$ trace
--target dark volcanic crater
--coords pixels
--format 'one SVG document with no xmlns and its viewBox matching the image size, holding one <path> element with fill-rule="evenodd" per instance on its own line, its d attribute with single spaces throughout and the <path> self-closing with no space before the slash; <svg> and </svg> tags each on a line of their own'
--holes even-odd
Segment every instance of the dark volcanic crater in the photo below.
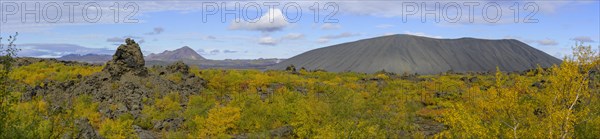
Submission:
<svg viewBox="0 0 600 139">
<path fill-rule="evenodd" d="M 298 68 L 304 67 L 308 70 L 315 70 L 319 69 L 334 72 L 341 72 L 348 71 L 368 73 L 372 73 L 384 70 L 388 72 L 401 73 L 435 74 L 449 71 L 458 72 L 486 72 L 495 71 L 497 66 L 502 71 L 522 71 L 537 68 L 538 65 L 542 67 L 549 67 L 555 64 L 560 64 L 561 60 L 556 58 L 519 41 L 513 39 L 491 40 L 470 38 L 450 39 L 438 39 L 408 35 L 392 35 L 367 39 L 325 47 L 309 51 L 291 58 L 269 68 L 270 69 L 284 70 L 288 66 L 293 65 Z"/>
</svg>

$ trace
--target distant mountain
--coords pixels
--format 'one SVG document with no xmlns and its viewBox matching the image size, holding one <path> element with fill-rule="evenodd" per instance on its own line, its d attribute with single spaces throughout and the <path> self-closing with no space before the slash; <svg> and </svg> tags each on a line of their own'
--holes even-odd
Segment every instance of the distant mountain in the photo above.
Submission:
<svg viewBox="0 0 600 139">
<path fill-rule="evenodd" d="M 161 53 L 155 54 L 153 53 L 145 57 L 146 60 L 157 61 L 170 61 L 189 60 L 206 60 L 205 58 L 200 55 L 195 51 L 187 46 L 171 51 L 167 50 Z"/>
<path fill-rule="evenodd" d="M 408 35 L 391 35 L 367 39 L 325 47 L 309 51 L 286 60 L 269 68 L 282 70 L 293 64 L 297 68 L 303 67 L 309 70 L 321 69 L 334 72 L 352 71 L 357 72 L 372 73 L 383 70 L 400 74 L 404 73 L 435 74 L 448 71 L 461 72 L 494 72 L 497 66 L 501 71 L 520 71 L 536 68 L 538 64 L 542 67 L 549 67 L 554 64 L 558 64 L 562 61 L 515 39 L 491 40 L 471 38 L 449 39 L 438 39 Z"/>
<path fill-rule="evenodd" d="M 231 69 L 266 69 L 266 67 L 271 66 L 277 63 L 283 59 L 262 59 L 264 58 L 256 59 L 239 59 L 231 60 L 233 59 L 219 60 L 209 60 L 204 58 L 198 54 L 190 48 L 186 46 L 172 51 L 165 51 L 161 53 L 157 54 L 151 54 L 144 57 L 146 66 L 157 65 L 169 65 L 176 61 L 180 61 L 180 60 L 189 65 L 196 65 L 202 68 L 208 68 Z M 69 61 L 74 61 L 90 63 L 95 64 L 103 64 L 114 58 L 110 55 L 90 54 L 83 55 L 75 54 L 71 54 L 58 58 L 58 60 Z"/>
<path fill-rule="evenodd" d="M 76 61 L 90 63 L 97 64 L 101 64 L 106 62 L 112 59 L 112 56 L 110 55 L 96 54 L 88 54 L 84 55 L 76 54 L 70 54 L 61 57 L 57 59 L 59 60 L 70 61 Z"/>
<path fill-rule="evenodd" d="M 185 64 L 199 66 L 199 68 L 204 69 L 258 69 L 263 70 L 270 66 L 272 66 L 276 64 L 280 61 L 282 61 L 282 59 L 278 59 L 274 58 L 265 59 L 261 58 L 262 59 L 236 59 L 214 60 L 187 60 L 183 61 Z M 172 61 L 146 61 L 146 65 L 148 66 L 157 65 L 169 65 L 174 62 Z"/>
</svg>

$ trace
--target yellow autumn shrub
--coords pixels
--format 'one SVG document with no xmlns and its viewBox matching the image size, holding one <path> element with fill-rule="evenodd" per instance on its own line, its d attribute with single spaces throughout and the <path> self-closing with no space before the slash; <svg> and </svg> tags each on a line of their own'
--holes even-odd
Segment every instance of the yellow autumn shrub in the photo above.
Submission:
<svg viewBox="0 0 600 139">
<path fill-rule="evenodd" d="M 101 115 L 98 111 L 98 105 L 100 105 L 96 102 L 93 102 L 91 96 L 87 95 L 83 95 L 77 97 L 74 102 L 74 109 L 73 111 L 76 118 L 87 118 L 90 122 L 93 127 L 98 128 L 100 127 L 100 123 L 102 122 Z"/>
<path fill-rule="evenodd" d="M 589 109 L 594 107 L 592 103 L 597 104 L 598 99 L 593 97 L 593 91 L 588 85 L 591 81 L 590 76 L 593 68 L 598 67 L 598 53 L 594 52 L 589 46 L 576 46 L 572 57 L 564 59 L 562 64 L 549 68 L 547 72 L 540 72 L 536 75 L 529 73 L 525 75 L 529 78 L 519 75 L 508 75 L 499 71 L 495 74 L 495 85 L 483 91 L 470 91 L 464 94 L 463 100 L 454 102 L 446 113 L 438 120 L 448 125 L 449 129 L 437 135 L 439 137 L 462 138 L 562 138 L 586 137 L 596 137 L 593 132 L 585 133 L 591 129 L 598 128 L 594 121 L 598 115 L 598 110 Z M 535 83 L 539 85 L 530 85 Z"/>
<path fill-rule="evenodd" d="M 38 85 L 45 80 L 66 81 L 64 80 L 76 79 L 78 75 L 87 76 L 97 72 L 101 71 L 102 67 L 100 66 L 82 66 L 76 65 L 68 66 L 62 63 L 42 62 L 38 62 L 28 65 L 14 68 L 9 75 L 9 78 L 15 80 L 23 82 L 29 85 Z"/>
<path fill-rule="evenodd" d="M 237 123 L 240 119 L 240 109 L 235 107 L 224 106 L 220 107 L 216 107 L 210 110 L 207 117 L 198 116 L 194 117 L 193 122 L 195 123 L 196 127 L 190 136 L 192 138 L 216 137 L 223 138 L 236 133 Z"/>
<path fill-rule="evenodd" d="M 100 124 L 99 132 L 101 136 L 105 137 L 109 139 L 121 139 L 138 138 L 138 137 L 133 128 L 133 120 L 129 119 L 119 119 L 115 120 L 107 118 Z"/>
</svg>

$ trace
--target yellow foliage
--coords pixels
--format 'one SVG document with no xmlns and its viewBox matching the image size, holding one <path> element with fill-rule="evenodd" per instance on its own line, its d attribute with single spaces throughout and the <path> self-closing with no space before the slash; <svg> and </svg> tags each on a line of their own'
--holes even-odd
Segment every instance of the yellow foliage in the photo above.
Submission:
<svg viewBox="0 0 600 139">
<path fill-rule="evenodd" d="M 579 46 L 574 49 L 574 57 L 565 59 L 561 65 L 550 68 L 547 73 L 539 69 L 538 75 L 527 74 L 528 78 L 517 75 L 507 75 L 499 71 L 495 75 L 495 85 L 484 91 L 468 91 L 464 101 L 459 101 L 452 104 L 448 112 L 443 114 L 443 118 L 437 119 L 451 127 L 437 136 L 441 137 L 474 138 L 573 138 L 577 134 L 583 137 L 594 136 L 594 133 L 584 133 L 591 128 L 596 128 L 593 122 L 586 122 L 597 117 L 599 111 L 590 109 L 589 103 L 599 104 L 592 95 L 589 85 L 590 81 L 589 74 L 593 67 L 598 67 L 597 63 L 598 59 L 597 53 L 592 51 L 589 47 Z M 536 83 L 542 85 L 530 86 L 535 81 L 540 81 L 539 77 L 548 81 Z M 576 131 L 579 126 L 581 131 Z"/>
<path fill-rule="evenodd" d="M 38 62 L 25 66 L 17 67 L 9 74 L 9 78 L 15 80 L 23 82 L 29 85 L 39 85 L 44 80 L 48 80 L 63 81 L 67 80 L 76 79 L 78 75 L 87 76 L 97 72 L 101 71 L 102 67 L 100 66 L 68 66 L 61 63 L 42 62 Z"/>
<path fill-rule="evenodd" d="M 91 97 L 92 96 L 87 95 L 84 95 L 80 96 L 76 99 L 73 108 L 74 106 L 74 114 L 76 118 L 87 118 L 90 122 L 93 127 L 98 128 L 100 127 L 100 124 L 102 120 L 101 115 L 98 111 L 98 103 L 96 102 L 92 102 Z"/>
<path fill-rule="evenodd" d="M 178 84 L 182 82 L 182 76 L 184 76 L 180 73 L 175 73 L 167 75 L 167 79 L 171 81 L 173 81 L 173 82 Z"/>
<path fill-rule="evenodd" d="M 293 118 L 290 124 L 295 127 L 293 132 L 301 138 L 306 138 L 314 136 L 318 130 L 322 125 L 320 124 L 330 122 L 327 118 L 329 117 L 328 108 L 327 104 L 319 101 L 315 98 L 311 99 L 306 99 L 300 100 L 299 105 L 296 110 Z"/>
<path fill-rule="evenodd" d="M 240 115 L 241 109 L 234 107 L 223 106 L 225 107 L 216 107 L 212 109 L 208 112 L 208 116 L 206 118 L 197 116 L 192 121 L 198 126 L 195 130 L 195 134 L 190 135 L 191 138 L 204 137 L 226 137 L 232 134 L 236 133 L 237 123 L 240 119 Z"/>
<path fill-rule="evenodd" d="M 138 137 L 134 130 L 132 126 L 133 122 L 134 121 L 129 119 L 127 120 L 118 120 L 106 119 L 101 123 L 99 131 L 100 135 L 109 139 L 117 139 L 134 138 L 138 138 Z"/>
<path fill-rule="evenodd" d="M 30 133 L 25 136 L 32 137 L 43 137 L 48 138 L 53 137 L 52 128 L 52 120 L 43 117 L 49 116 L 48 109 L 48 105 L 46 101 L 40 100 L 33 100 L 28 102 L 18 103 L 17 105 L 13 105 L 12 109 L 16 112 L 9 115 L 9 119 L 12 119 L 18 121 L 18 125 L 15 125 L 16 127 L 21 129 L 30 131 Z"/>
<path fill-rule="evenodd" d="M 140 120 L 145 124 L 140 126 L 148 126 L 152 123 L 155 122 L 159 122 L 165 119 L 170 118 L 176 118 L 182 115 L 182 109 L 180 103 L 180 97 L 179 93 L 175 92 L 172 92 L 162 98 L 158 99 L 155 99 L 155 104 L 151 105 L 144 105 L 144 109 L 142 111 L 143 116 L 142 116 Z"/>
<path fill-rule="evenodd" d="M 494 74 L 451 74 L 418 76 L 416 80 L 407 80 L 391 74 L 367 74 L 347 72 L 342 73 L 301 71 L 297 73 L 279 71 L 198 69 L 192 67 L 192 73 L 205 79 L 208 85 L 206 89 L 196 95 L 182 96 L 175 92 L 162 96 L 158 93 L 142 100 L 144 106 L 140 117 L 120 118 L 116 120 L 102 117 L 98 111 L 98 103 L 92 101 L 88 95 L 75 97 L 72 106 L 62 113 L 52 112 L 48 103 L 38 98 L 25 102 L 21 102 L 12 107 L 15 112 L 10 114 L 10 120 L 21 121 L 18 125 L 21 129 L 33 128 L 32 132 L 25 132 L 23 138 L 56 138 L 71 131 L 70 120 L 85 117 L 107 138 L 124 138 L 135 137 L 132 127 L 133 123 L 145 129 L 151 129 L 154 124 L 170 118 L 185 118 L 183 126 L 174 131 L 160 131 L 163 138 L 229 138 L 240 135 L 250 138 L 274 138 L 273 133 L 282 132 L 284 137 L 311 138 L 428 138 L 432 137 L 445 138 L 598 138 L 600 126 L 600 89 L 592 86 L 600 84 L 600 77 L 592 78 L 589 73 L 600 66 L 597 54 L 590 49 L 577 47 L 574 57 L 565 59 L 561 65 L 524 74 L 506 73 L 498 71 Z M 59 64 L 35 63 L 28 66 L 20 67 L 10 75 L 21 84 L 36 85 L 43 80 L 65 80 L 74 79 L 77 74 L 88 75 L 101 69 L 97 67 L 75 66 L 66 66 Z M 175 82 L 182 78 L 175 74 L 166 78 Z M 117 103 L 110 106 L 113 111 L 122 103 Z M 118 88 L 119 84 L 113 84 L 113 88 Z"/>
<path fill-rule="evenodd" d="M 382 79 L 386 80 L 390 78 L 385 74 L 383 73 L 379 73 L 381 74 L 377 74 L 376 77 Z"/>
</svg>

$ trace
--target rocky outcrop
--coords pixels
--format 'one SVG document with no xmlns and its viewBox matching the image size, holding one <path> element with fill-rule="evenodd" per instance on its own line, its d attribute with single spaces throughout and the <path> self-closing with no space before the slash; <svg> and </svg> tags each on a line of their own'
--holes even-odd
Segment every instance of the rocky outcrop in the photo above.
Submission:
<svg viewBox="0 0 600 139">
<path fill-rule="evenodd" d="M 74 138 L 83 139 L 100 139 L 103 137 L 99 136 L 98 132 L 94 130 L 94 129 L 89 122 L 90 121 L 86 118 L 80 118 L 82 119 L 78 119 L 73 123 L 75 123 L 76 133 Z"/>
<path fill-rule="evenodd" d="M 177 61 L 179 62 L 176 62 L 171 65 L 167 66 L 167 71 L 171 73 L 175 73 L 179 72 L 186 75 L 189 74 L 189 69 L 190 69 L 188 65 L 185 64 L 181 61 Z"/>
<path fill-rule="evenodd" d="M 142 139 L 153 139 L 157 138 L 156 135 L 154 135 L 151 131 L 145 130 L 140 127 L 136 125 L 133 126 L 135 132 L 137 133 L 139 138 Z"/>
<path fill-rule="evenodd" d="M 145 61 L 139 45 L 134 40 L 127 38 L 125 44 L 120 45 L 113 56 L 112 60 L 107 62 L 105 68 L 104 66 L 103 72 L 107 72 L 113 77 L 119 77 L 125 73 L 132 72 L 136 75 L 141 76 L 145 76 L 148 72 L 145 66 Z"/>
<path fill-rule="evenodd" d="M 153 128 L 154 130 L 159 131 L 175 131 L 181 127 L 185 121 L 185 119 L 181 118 L 168 118 L 156 123 Z"/>
<path fill-rule="evenodd" d="M 112 60 L 107 63 L 102 71 L 89 76 L 63 82 L 55 82 L 51 81 L 44 83 L 43 87 L 39 86 L 29 88 L 24 98 L 30 99 L 36 96 L 41 96 L 50 103 L 50 107 L 56 110 L 72 107 L 72 100 L 81 95 L 87 95 L 91 96 L 94 102 L 98 102 L 98 110 L 104 118 L 108 118 L 115 119 L 124 114 L 130 114 L 135 119 L 141 118 L 141 113 L 145 105 L 153 105 L 154 101 L 142 101 L 157 97 L 162 97 L 170 93 L 178 93 L 182 98 L 182 104 L 185 104 L 189 95 L 194 95 L 200 93 L 205 85 L 205 81 L 201 78 L 189 72 L 189 67 L 181 62 L 178 62 L 166 67 L 156 66 L 149 70 L 145 67 L 140 46 L 131 39 L 127 39 L 125 44 L 119 46 Z M 152 123 L 155 128 L 168 130 L 177 127 L 182 124 L 180 119 L 165 119 L 165 121 L 160 121 Z M 86 123 L 83 119 L 81 122 L 83 134 L 80 138 L 85 138 L 89 136 L 94 138 L 95 132 L 91 132 L 84 123 Z M 142 129 L 137 126 L 136 132 L 143 138 L 153 136 L 148 129 Z M 167 78 L 172 76 L 182 78 L 176 83 Z"/>
</svg>

